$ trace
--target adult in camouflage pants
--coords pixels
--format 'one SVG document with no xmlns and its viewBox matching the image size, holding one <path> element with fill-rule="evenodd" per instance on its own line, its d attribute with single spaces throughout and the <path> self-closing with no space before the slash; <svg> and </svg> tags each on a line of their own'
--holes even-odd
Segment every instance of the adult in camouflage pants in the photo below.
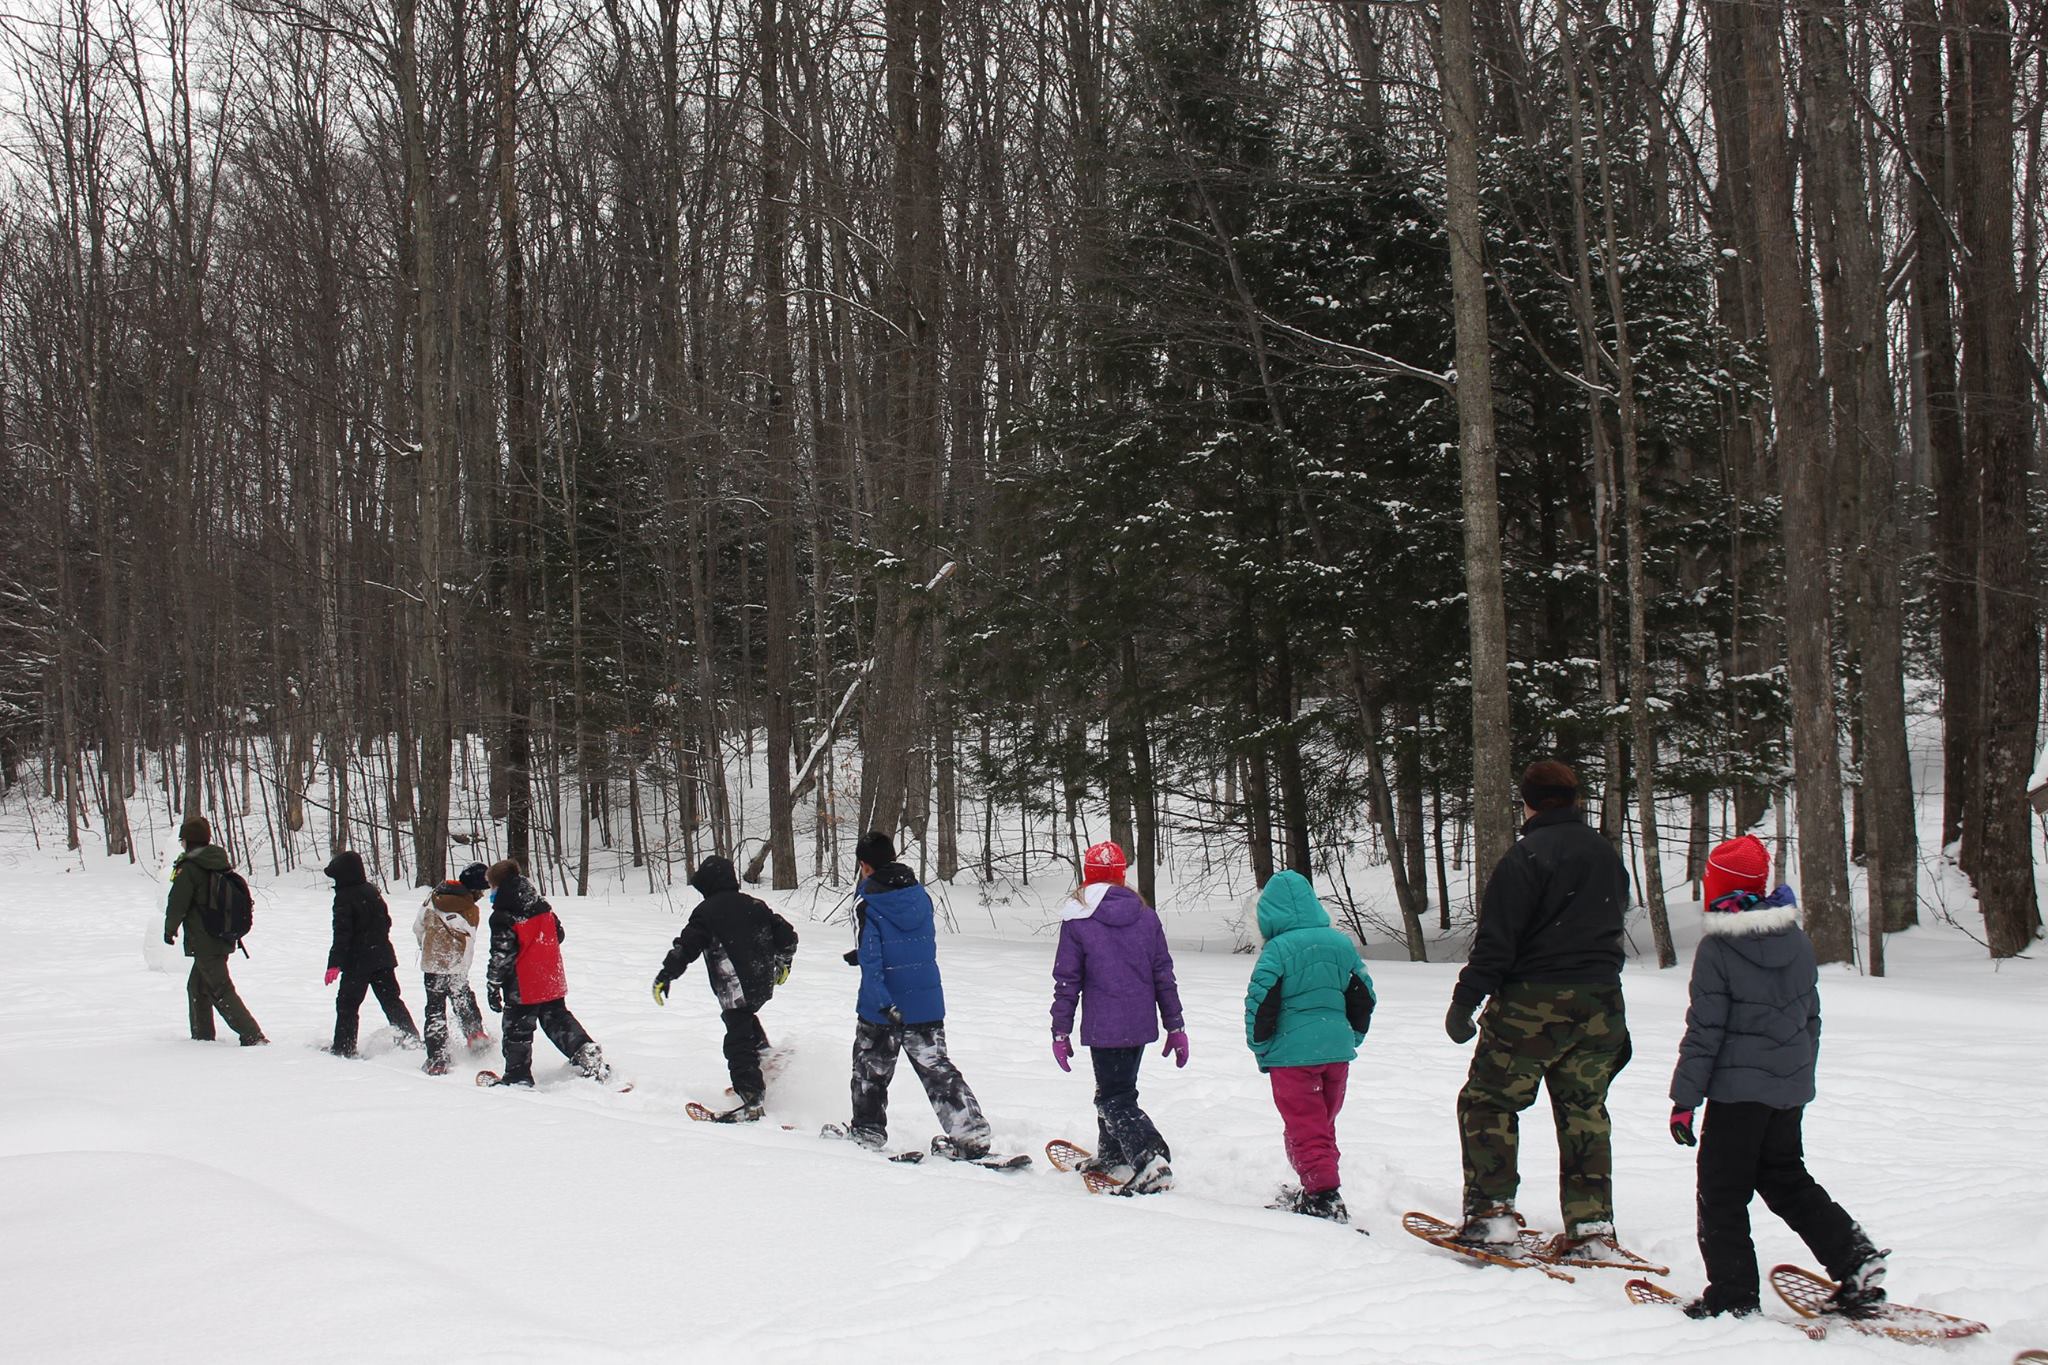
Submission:
<svg viewBox="0 0 2048 1365">
<path fill-rule="evenodd" d="M 1621 985 L 1624 958 L 1623 925 L 1629 902 L 1629 874 L 1614 846 L 1586 823 L 1577 777 L 1566 763 L 1541 759 L 1525 770 L 1520 788 L 1527 817 L 1520 838 L 1499 861 L 1485 885 L 1471 950 L 1445 1019 L 1446 1034 L 1459 1045 L 1480 1038 L 1457 1108 L 1465 1177 L 1463 1240 L 1485 1243 L 1514 1241 L 1519 1113 L 1533 1103 L 1539 1085 L 1549 1090 L 1559 1141 L 1561 1198 L 1566 1241 L 1581 1245 L 1614 1235 L 1607 1089 L 1629 1054 Z M 1483 1001 L 1490 1001 L 1477 1024 L 1472 1017 Z"/>
<path fill-rule="evenodd" d="M 1518 1190 L 1518 1116 L 1534 1102 L 1539 1084 L 1549 1091 L 1560 1156 L 1560 1206 L 1566 1229 L 1613 1222 L 1611 1124 L 1605 1103 L 1609 1085 L 1628 1060 L 1630 1049 L 1621 987 L 1524 983 L 1504 986 L 1481 1016 L 1478 1044 L 1457 1107 L 1463 1159 L 1466 1210 L 1513 1205 Z"/>
</svg>

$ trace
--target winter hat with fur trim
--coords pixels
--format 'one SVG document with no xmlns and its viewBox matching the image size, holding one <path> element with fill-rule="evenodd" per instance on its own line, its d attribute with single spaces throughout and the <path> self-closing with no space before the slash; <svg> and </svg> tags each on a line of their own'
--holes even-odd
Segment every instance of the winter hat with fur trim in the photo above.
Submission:
<svg viewBox="0 0 2048 1365">
<path fill-rule="evenodd" d="M 1119 845 L 1112 841 L 1104 841 L 1093 845 L 1086 850 L 1083 861 L 1083 886 L 1099 883 L 1123 883 L 1128 865 L 1126 855 Z"/>
<path fill-rule="evenodd" d="M 1745 835 L 1717 845 L 1709 854 L 1703 878 L 1704 903 L 1711 908 L 1717 900 L 1731 892 L 1746 891 L 1762 897 L 1769 888 L 1770 856 L 1765 846 L 1753 836 Z"/>
</svg>

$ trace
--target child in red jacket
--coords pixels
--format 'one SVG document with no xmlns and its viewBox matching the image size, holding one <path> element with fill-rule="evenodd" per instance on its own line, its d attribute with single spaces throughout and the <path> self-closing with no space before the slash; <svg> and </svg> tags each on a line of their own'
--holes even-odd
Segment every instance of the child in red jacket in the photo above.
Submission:
<svg viewBox="0 0 2048 1365">
<path fill-rule="evenodd" d="M 577 1068 L 601 1083 L 611 1076 L 600 1049 L 565 1005 L 566 977 L 560 946 L 564 936 L 560 919 L 512 859 L 493 863 L 487 874 L 492 893 L 491 950 L 487 973 L 487 1001 L 491 1010 L 504 1012 L 502 1050 L 506 1067 L 499 1084 L 532 1086 L 532 1037 L 536 1024 Z"/>
</svg>

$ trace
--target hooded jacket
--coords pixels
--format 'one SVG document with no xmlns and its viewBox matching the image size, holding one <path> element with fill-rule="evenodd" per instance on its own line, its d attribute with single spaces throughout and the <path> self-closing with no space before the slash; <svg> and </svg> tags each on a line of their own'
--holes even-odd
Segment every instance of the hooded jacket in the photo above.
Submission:
<svg viewBox="0 0 2048 1365">
<path fill-rule="evenodd" d="M 1452 1000 L 1468 1012 L 1505 985 L 1520 982 L 1579 985 L 1618 985 L 1624 957 L 1623 924 L 1631 893 L 1627 868 L 1612 844 L 1586 824 L 1583 810 L 1576 807 L 1539 813 L 1524 824 L 1521 838 L 1501 859 L 1486 885 L 1473 944 Z"/>
<path fill-rule="evenodd" d="M 204 930 L 200 909 L 211 874 L 229 870 L 231 862 L 224 848 L 210 844 L 181 854 L 174 860 L 164 930 L 168 936 L 182 933 L 184 953 L 188 957 L 227 957 L 231 951 L 230 946 Z"/>
<path fill-rule="evenodd" d="M 671 981 L 681 976 L 691 961 L 704 958 L 708 983 L 722 1010 L 757 1009 L 771 999 L 776 981 L 792 960 L 799 940 L 792 926 L 763 902 L 742 892 L 732 861 L 720 856 L 707 857 L 688 882 L 703 896 L 663 962 L 660 977 Z"/>
<path fill-rule="evenodd" d="M 1365 1036 L 1376 1000 L 1371 978 L 1351 937 L 1335 929 L 1307 879 L 1291 870 L 1276 873 L 1266 884 L 1257 904 L 1257 923 L 1265 943 L 1249 981 L 1245 1004 L 1246 1038 L 1262 1072 L 1276 1067 L 1311 1066 L 1351 1062 Z"/>
<path fill-rule="evenodd" d="M 416 916 L 414 931 L 421 952 L 421 967 L 424 974 L 467 976 L 470 970 L 480 913 L 479 904 L 459 882 L 445 881 L 438 885 Z"/>
<path fill-rule="evenodd" d="M 856 1010 L 861 1019 L 878 1025 L 891 1022 L 887 1013 L 892 1007 L 906 1026 L 942 1022 L 945 1010 L 941 978 L 937 963 L 933 903 L 908 867 L 896 861 L 876 870 L 862 884 L 856 910 L 859 927 L 858 960 L 862 975 Z"/>
<path fill-rule="evenodd" d="M 567 936 L 560 920 L 529 879 L 519 874 L 492 892 L 490 921 L 491 944 L 486 983 L 501 989 L 505 1004 L 540 1005 L 566 996 L 566 972 L 560 946 Z"/>
<path fill-rule="evenodd" d="M 1158 914 L 1134 891 L 1122 885 L 1096 883 L 1065 904 L 1053 972 L 1052 1032 L 1058 1036 L 1072 1033 L 1077 1003 L 1082 1005 L 1080 1039 L 1082 1046 L 1116 1048 L 1144 1046 L 1158 1039 L 1161 1021 L 1169 1032 L 1185 1025 L 1170 952 Z"/>
<path fill-rule="evenodd" d="M 1670 1092 L 1675 1108 L 1692 1109 L 1703 1100 L 1761 1103 L 1776 1108 L 1795 1108 L 1813 1101 L 1821 1023 L 1814 949 L 1798 918 L 1788 887 L 1740 912 L 1712 911 L 1705 913 L 1705 934 L 1695 954 L 1686 1024 Z"/>
<path fill-rule="evenodd" d="M 391 917 L 380 892 L 368 882 L 361 856 L 350 850 L 337 855 L 323 870 L 334 883 L 332 938 L 327 967 L 363 976 L 396 969 L 397 959 L 390 939 Z"/>
</svg>

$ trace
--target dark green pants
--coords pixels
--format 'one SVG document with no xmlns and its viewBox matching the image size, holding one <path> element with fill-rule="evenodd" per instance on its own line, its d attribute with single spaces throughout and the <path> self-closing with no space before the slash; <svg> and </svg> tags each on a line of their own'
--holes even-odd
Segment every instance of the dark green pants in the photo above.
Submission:
<svg viewBox="0 0 2048 1365">
<path fill-rule="evenodd" d="M 227 956 L 194 955 L 187 984 L 190 1028 L 192 1039 L 210 1041 L 216 1037 L 213 1015 L 216 1010 L 242 1040 L 249 1041 L 263 1036 L 261 1029 L 239 996 L 230 976 Z"/>
<path fill-rule="evenodd" d="M 1469 1076 L 1457 1100 L 1467 1211 L 1514 1202 L 1518 1187 L 1518 1115 L 1532 1104 L 1540 1085 L 1549 1092 L 1560 1152 L 1560 1203 L 1567 1233 L 1581 1224 L 1613 1222 L 1611 1124 L 1605 1104 L 1609 1084 L 1629 1059 L 1629 1041 L 1620 986 L 1568 986 L 1520 983 L 1504 987 L 1484 1010 Z"/>
</svg>

